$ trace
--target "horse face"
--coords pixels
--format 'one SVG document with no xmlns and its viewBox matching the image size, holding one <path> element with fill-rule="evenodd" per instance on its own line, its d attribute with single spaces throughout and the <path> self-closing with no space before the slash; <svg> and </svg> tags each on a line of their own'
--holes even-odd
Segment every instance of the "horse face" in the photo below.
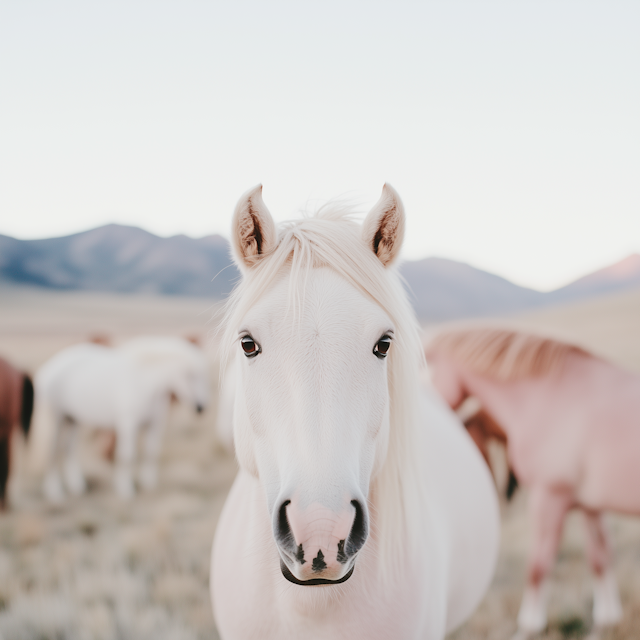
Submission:
<svg viewBox="0 0 640 640">
<path fill-rule="evenodd" d="M 210 397 L 210 387 L 207 367 L 205 363 L 194 368 L 191 374 L 191 381 L 196 410 L 199 414 L 208 406 Z"/>
<path fill-rule="evenodd" d="M 384 311 L 327 267 L 312 269 L 300 291 L 300 305 L 291 302 L 289 277 L 284 277 L 259 299 L 238 328 L 239 382 L 235 408 L 235 443 L 240 464 L 259 478 L 265 489 L 283 573 L 292 583 L 324 584 L 348 579 L 353 569 L 356 555 L 367 539 L 369 518 L 367 504 L 370 480 L 386 454 L 389 426 L 389 401 L 386 354 L 393 349 L 394 327 Z"/>
<path fill-rule="evenodd" d="M 188 405 L 192 405 L 198 413 L 202 412 L 208 405 L 210 392 L 210 388 L 206 363 L 194 362 L 190 362 L 184 364 L 174 370 L 174 376 L 170 386 L 180 401 Z"/>
</svg>

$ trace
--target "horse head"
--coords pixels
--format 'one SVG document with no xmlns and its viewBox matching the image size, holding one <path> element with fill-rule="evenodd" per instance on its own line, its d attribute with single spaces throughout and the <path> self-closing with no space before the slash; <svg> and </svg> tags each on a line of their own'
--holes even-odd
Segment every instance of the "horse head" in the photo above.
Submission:
<svg viewBox="0 0 640 640">
<path fill-rule="evenodd" d="M 210 388 L 207 361 L 201 349 L 190 342 L 176 339 L 180 344 L 181 349 L 177 351 L 174 362 L 175 366 L 170 370 L 170 377 L 168 381 L 172 393 L 183 403 L 192 406 L 199 414 L 208 406 L 210 398 Z"/>
<path fill-rule="evenodd" d="M 371 482 L 387 455 L 390 431 L 388 366 L 393 357 L 396 328 L 390 316 L 361 283 L 384 278 L 385 271 L 399 253 L 404 231 L 404 212 L 399 196 L 387 185 L 380 200 L 369 213 L 361 229 L 341 215 L 340 239 L 330 228 L 336 226 L 329 213 L 286 227 L 278 238 L 273 220 L 262 199 L 260 186 L 241 197 L 235 211 L 232 232 L 234 257 L 244 276 L 228 310 L 226 330 L 237 377 L 234 411 L 234 435 L 237 456 L 241 467 L 260 480 L 265 492 L 282 573 L 291 582 L 301 585 L 335 584 L 349 579 L 354 569 L 356 558 L 369 536 L 370 520 L 368 501 Z"/>
<path fill-rule="evenodd" d="M 186 405 L 191 406 L 199 413 L 207 407 L 210 395 L 209 372 L 208 362 L 202 350 L 186 339 L 170 337 L 142 336 L 131 340 L 119 347 L 119 351 L 135 363 L 153 374 L 158 385 L 168 394 Z"/>
</svg>

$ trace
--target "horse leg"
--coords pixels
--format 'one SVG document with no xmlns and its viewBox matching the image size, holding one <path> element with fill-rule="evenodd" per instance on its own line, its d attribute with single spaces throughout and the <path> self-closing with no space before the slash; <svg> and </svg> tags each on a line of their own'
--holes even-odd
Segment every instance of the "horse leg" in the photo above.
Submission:
<svg viewBox="0 0 640 640">
<path fill-rule="evenodd" d="M 611 565 L 611 551 L 610 544 L 602 514 L 596 511 L 585 511 L 584 512 L 587 531 L 587 550 L 590 564 L 595 577 L 594 589 L 593 616 L 594 627 L 600 628 L 617 624 L 622 619 L 622 609 L 616 581 Z"/>
<path fill-rule="evenodd" d="M 158 414 L 147 426 L 144 433 L 142 445 L 142 462 L 140 470 L 139 478 L 141 486 L 146 490 L 153 490 L 157 485 L 158 477 L 157 462 L 160 452 L 164 430 L 164 416 Z"/>
<path fill-rule="evenodd" d="M 135 489 L 133 479 L 133 466 L 138 430 L 135 424 L 131 423 L 124 423 L 117 428 L 117 434 L 115 458 L 116 463 L 115 467 L 114 482 L 116 492 L 122 499 L 131 499 L 135 493 Z"/>
<path fill-rule="evenodd" d="M 64 461 L 62 469 L 65 484 L 71 494 L 76 496 L 83 494 L 86 490 L 86 481 L 80 465 L 78 453 L 78 435 L 79 427 L 77 423 L 68 420 L 67 423 L 63 441 L 64 451 Z"/>
<path fill-rule="evenodd" d="M 53 504 L 58 504 L 62 503 L 65 497 L 65 493 L 60 472 L 60 462 L 63 456 L 64 446 L 64 430 L 67 420 L 63 415 L 56 413 L 53 417 L 53 432 L 52 455 L 48 462 L 48 468 L 45 474 L 43 482 L 43 492 L 47 501 Z"/>
<path fill-rule="evenodd" d="M 546 579 L 555 561 L 565 516 L 572 503 L 571 495 L 567 492 L 545 487 L 533 487 L 529 500 L 530 517 L 533 530 L 533 547 L 529 558 L 527 583 L 518 617 L 518 631 L 514 638 L 527 638 L 544 630 L 547 624 L 547 588 Z"/>
</svg>

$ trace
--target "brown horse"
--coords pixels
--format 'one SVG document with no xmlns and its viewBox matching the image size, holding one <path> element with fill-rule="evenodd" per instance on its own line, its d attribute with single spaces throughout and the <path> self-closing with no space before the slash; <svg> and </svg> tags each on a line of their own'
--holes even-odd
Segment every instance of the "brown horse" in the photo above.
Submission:
<svg viewBox="0 0 640 640">
<path fill-rule="evenodd" d="M 621 618 L 621 610 L 602 513 L 608 510 L 640 515 L 640 376 L 621 369 L 573 345 L 529 334 L 499 329 L 482 328 L 441 333 L 429 345 L 426 352 L 434 385 L 452 408 L 458 408 L 467 397 L 476 398 L 487 415 L 502 428 L 507 439 L 508 460 L 519 481 L 530 490 L 529 506 L 534 533 L 528 571 L 528 582 L 518 620 L 521 638 L 541 630 L 546 626 L 546 579 L 553 564 L 567 511 L 575 506 L 584 512 L 588 533 L 588 554 L 595 577 L 593 618 L 596 628 L 612 624 Z M 486 425 L 475 423 L 474 429 L 481 448 L 485 445 Z"/>
<path fill-rule="evenodd" d="M 13 427 L 19 423 L 25 435 L 28 435 L 33 408 L 33 386 L 30 377 L 26 374 L 16 369 L 5 360 L 0 357 L 0 510 L 4 510 L 6 506 L 6 487 L 9 474 L 10 458 L 10 443 Z"/>
</svg>

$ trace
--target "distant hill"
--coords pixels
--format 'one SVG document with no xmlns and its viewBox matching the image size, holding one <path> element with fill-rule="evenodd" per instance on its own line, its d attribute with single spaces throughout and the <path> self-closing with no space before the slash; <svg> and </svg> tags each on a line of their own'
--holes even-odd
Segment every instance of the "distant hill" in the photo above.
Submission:
<svg viewBox="0 0 640 640">
<path fill-rule="evenodd" d="M 534 290 L 518 286 L 503 278 L 460 262 L 442 258 L 432 257 L 421 260 L 405 262 L 401 268 L 401 272 L 409 288 L 412 302 L 420 320 L 434 322 L 460 318 L 491 315 L 503 315 L 544 304 L 545 294 Z"/>
<path fill-rule="evenodd" d="M 576 300 L 597 295 L 640 288 L 640 254 L 632 254 L 621 261 L 587 275 L 566 286 L 549 293 L 548 298 L 553 301 L 557 300 L 562 302 Z"/>
<path fill-rule="evenodd" d="M 20 240 L 0 235 L 0 281 L 21 285 L 32 285 L 50 288 L 118 292 L 137 292 L 222 298 L 230 292 L 240 274 L 231 261 L 227 240 L 217 234 L 194 240 L 184 235 L 162 238 L 138 228 L 113 224 L 65 237 L 37 240 Z M 557 304 L 640 287 L 640 255 L 635 254 L 616 264 L 588 275 L 565 287 L 549 293 L 543 293 L 516 285 L 501 277 L 452 260 L 434 257 L 403 263 L 401 270 L 419 318 L 427 322 L 492 315 L 503 315 L 551 304 Z"/>
<path fill-rule="evenodd" d="M 221 298 L 228 294 L 239 274 L 230 260 L 228 243 L 223 237 L 216 235 L 193 239 L 183 235 L 161 238 L 139 228 L 112 224 L 92 230 L 59 238 L 23 241 L 0 235 L 0 278 L 18 284 L 26 284 L 61 289 L 191 295 Z"/>
<path fill-rule="evenodd" d="M 566 286 L 550 292 L 541 292 L 516 285 L 505 279 L 495 275 L 455 261 L 434 257 L 406 263 L 400 268 L 412 294 L 413 304 L 421 321 L 432 322 L 484 316 L 503 315 L 541 307 L 579 301 L 598 296 L 636 289 L 640 290 L 640 254 L 633 254 L 619 262 L 585 276 Z"/>
</svg>

